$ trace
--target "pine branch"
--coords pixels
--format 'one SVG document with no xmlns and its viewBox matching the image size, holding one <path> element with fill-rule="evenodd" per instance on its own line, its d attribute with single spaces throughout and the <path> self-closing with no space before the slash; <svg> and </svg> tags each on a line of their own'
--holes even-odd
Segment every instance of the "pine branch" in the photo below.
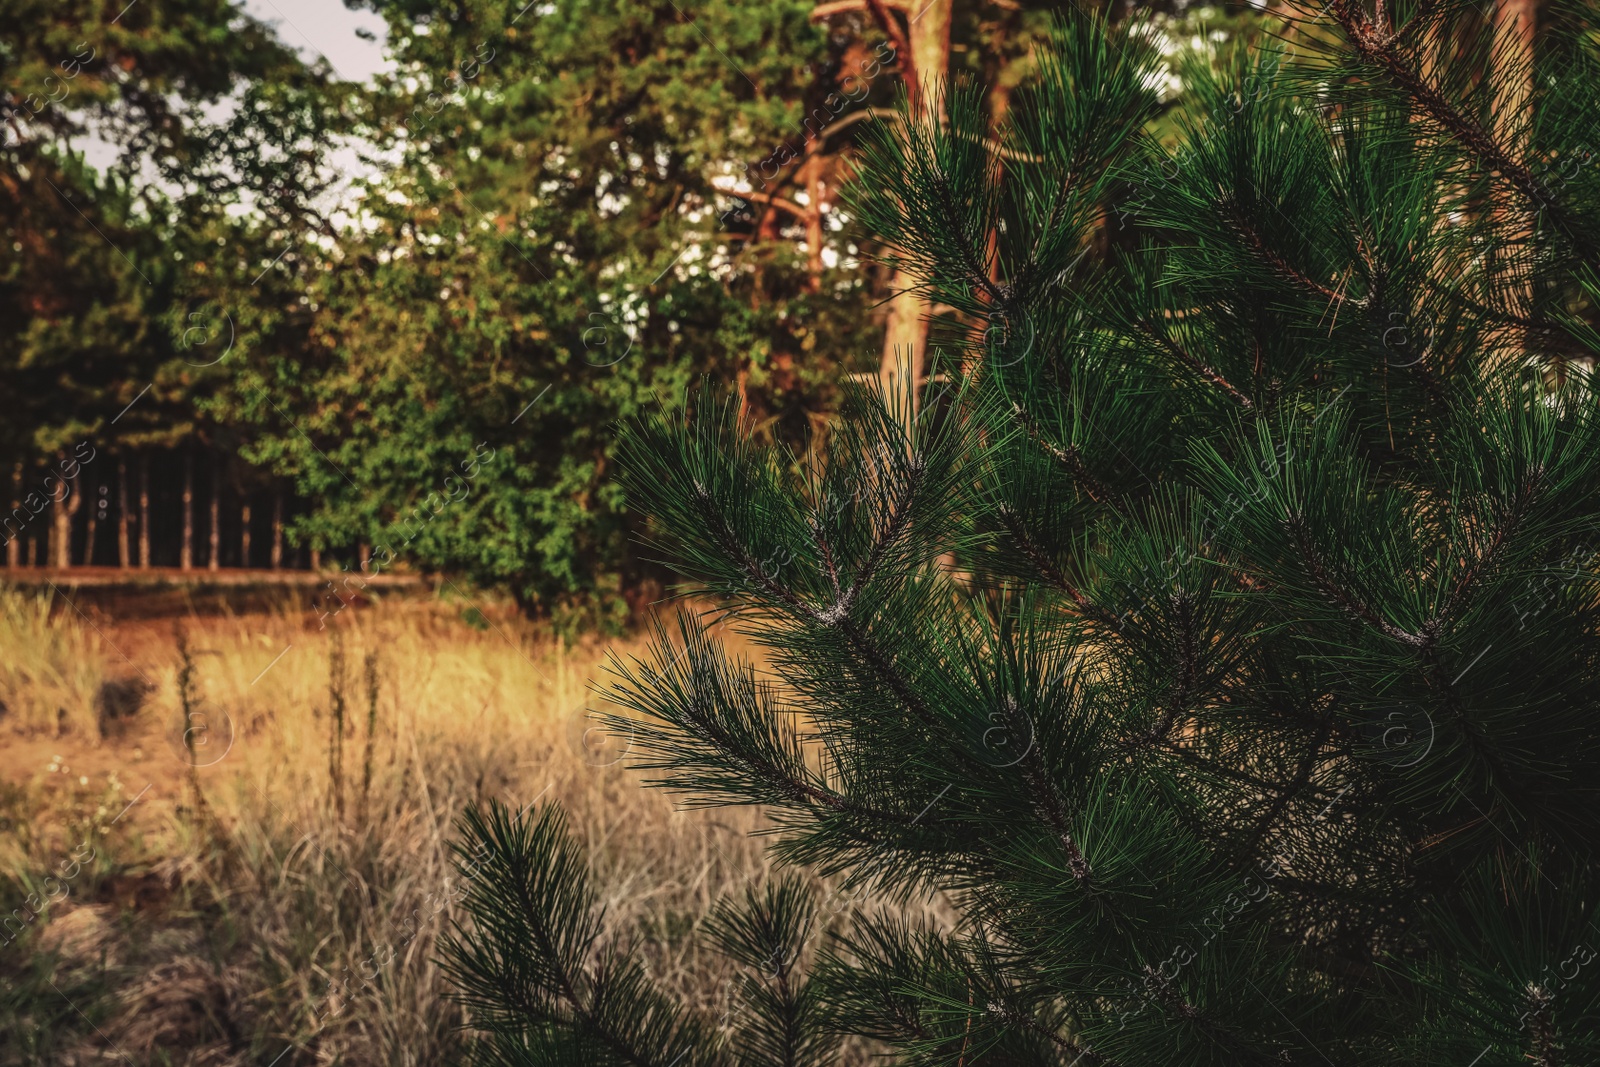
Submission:
<svg viewBox="0 0 1600 1067">
<path fill-rule="evenodd" d="M 1034 420 L 1020 404 L 1013 403 L 1010 410 L 1029 437 L 1062 466 L 1093 501 L 1125 514 L 1125 506 L 1118 496 L 1096 479 L 1083 460 L 1081 451 L 1075 444 L 1063 448 L 1047 438 Z"/>
<path fill-rule="evenodd" d="M 1328 572 L 1317 551 L 1303 516 L 1296 512 L 1285 518 L 1284 525 L 1291 536 L 1298 552 L 1317 589 L 1329 600 L 1346 613 L 1372 627 L 1391 639 L 1414 648 L 1427 648 L 1434 642 L 1429 635 L 1412 633 L 1383 619 L 1375 610 L 1339 585 Z"/>
<path fill-rule="evenodd" d="M 909 475 L 900 483 L 883 532 L 874 542 L 848 589 L 828 608 L 814 615 L 815 620 L 823 626 L 836 626 L 848 619 L 858 595 L 875 577 L 887 553 L 909 531 L 912 511 L 926 471 L 919 456 L 914 455 L 909 459 Z"/>
<path fill-rule="evenodd" d="M 1040 545 L 1034 541 L 1019 517 L 1008 507 L 1002 504 L 997 509 L 997 514 L 1027 559 L 1032 563 L 1046 583 L 1065 593 L 1073 602 L 1082 616 L 1114 629 L 1117 624 L 1116 616 L 1091 602 L 1066 576 Z"/>
<path fill-rule="evenodd" d="M 1105 1061 L 1100 1056 L 1087 1047 L 1063 1037 L 1054 1030 L 1041 1024 L 1031 1016 L 1013 1009 L 998 1001 L 993 1001 L 986 1005 L 986 1011 L 992 1017 L 1006 1024 L 1020 1028 L 1049 1040 L 1053 1045 L 1074 1058 L 1073 1063 L 1099 1064 Z"/>
<path fill-rule="evenodd" d="M 1596 246 L 1578 224 L 1578 219 L 1564 208 L 1524 162 L 1479 123 L 1450 104 L 1440 89 L 1407 63 L 1396 48 L 1397 35 L 1393 30 L 1385 31 L 1367 17 L 1356 0 L 1332 0 L 1327 6 L 1362 59 L 1383 69 L 1390 79 L 1410 96 L 1435 123 L 1476 156 L 1485 172 L 1500 174 L 1527 202 L 1534 212 L 1544 211 L 1566 236 L 1580 256 L 1592 264 L 1600 262 Z"/>
<path fill-rule="evenodd" d="M 1011 302 L 1009 292 L 996 284 L 990 279 L 988 271 L 979 260 L 961 217 L 960 207 L 955 201 L 948 179 L 942 172 L 936 172 L 928 178 L 934 198 L 949 232 L 955 238 L 958 260 L 968 275 L 965 281 L 970 285 L 975 281 L 994 306 L 1001 310 L 1008 310 Z"/>
<path fill-rule="evenodd" d="M 1296 269 L 1266 243 L 1256 229 L 1236 206 L 1230 202 L 1225 204 L 1225 213 L 1228 221 L 1255 254 L 1280 276 L 1295 285 L 1328 299 L 1331 304 L 1343 305 L 1348 298 L 1343 294 L 1317 282 Z M 1353 306 L 1364 309 L 1372 305 L 1371 293 L 1359 300 L 1350 300 Z"/>
<path fill-rule="evenodd" d="M 1201 377 L 1222 389 L 1228 397 L 1247 410 L 1253 410 L 1254 406 L 1250 398 L 1241 392 L 1219 373 L 1192 355 L 1180 344 L 1147 322 L 1140 320 L 1136 325 L 1140 332 L 1155 342 L 1164 350 Z"/>
</svg>

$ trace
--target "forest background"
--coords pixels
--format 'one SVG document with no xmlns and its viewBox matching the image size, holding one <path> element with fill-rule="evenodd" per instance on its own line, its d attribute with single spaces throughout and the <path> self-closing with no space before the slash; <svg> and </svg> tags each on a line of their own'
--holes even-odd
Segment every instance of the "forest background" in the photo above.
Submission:
<svg viewBox="0 0 1600 1067">
<path fill-rule="evenodd" d="M 840 200 L 863 132 L 889 120 L 901 94 L 917 109 L 940 106 L 921 86 L 962 79 L 982 86 L 997 127 L 1059 5 L 1022 0 L 709 3 L 368 0 L 356 4 L 386 61 L 372 77 L 346 77 L 310 43 L 332 32 L 301 9 L 211 1 L 6 0 L 0 20 L 0 225 L 6 252 L 0 272 L 0 468 L 10 479 L 1 531 L 7 568 L 339 568 L 346 597 L 371 573 L 442 575 L 510 596 L 525 615 L 552 618 L 565 633 L 618 629 L 671 580 L 642 557 L 610 467 L 616 422 L 652 404 L 675 404 L 700 376 L 727 385 L 757 436 L 822 442 L 843 381 L 930 373 L 929 333 L 992 329 L 905 293 L 891 254 L 857 230 Z M 1181 62 L 1283 25 L 1270 5 L 1171 2 L 1103 5 L 1109 17 L 1148 19 L 1172 62 L 1164 106 L 1182 107 Z M 1109 203 L 1095 257 L 1138 241 L 1139 215 Z"/>
</svg>

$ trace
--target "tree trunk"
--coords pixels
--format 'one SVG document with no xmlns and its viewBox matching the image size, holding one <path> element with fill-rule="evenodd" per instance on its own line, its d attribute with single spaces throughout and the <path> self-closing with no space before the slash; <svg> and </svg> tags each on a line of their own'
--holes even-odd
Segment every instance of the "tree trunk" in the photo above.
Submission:
<svg viewBox="0 0 1600 1067">
<path fill-rule="evenodd" d="M 192 449 L 185 447 L 184 464 L 184 477 L 182 495 L 182 535 L 180 551 L 180 569 L 189 570 L 193 567 L 194 521 L 193 499 L 194 495 L 194 459 Z"/>
<path fill-rule="evenodd" d="M 82 562 L 84 566 L 93 566 L 96 543 L 98 521 L 97 500 L 88 511 L 86 522 L 86 536 Z"/>
<path fill-rule="evenodd" d="M 909 290 L 915 279 L 907 272 L 894 270 L 888 282 L 895 294 L 890 303 L 879 373 L 880 383 L 886 397 L 901 396 L 908 428 L 918 409 L 921 384 L 925 374 L 929 307 L 920 294 Z M 911 56 L 901 57 L 907 91 L 916 117 L 923 121 L 942 119 L 943 92 L 949 64 L 952 0 L 931 0 L 914 15 L 908 17 L 907 37 Z"/>
<path fill-rule="evenodd" d="M 311 571 L 320 571 L 321 567 L 321 551 L 314 546 L 309 549 L 310 567 Z"/>
<path fill-rule="evenodd" d="M 239 564 L 241 568 L 249 568 L 251 560 L 251 532 L 252 510 L 248 496 L 246 496 L 241 505 L 241 537 L 240 541 L 241 553 Z"/>
<path fill-rule="evenodd" d="M 272 521 L 271 567 L 275 570 L 280 568 L 282 564 L 283 548 L 283 517 L 282 496 L 281 492 L 274 493 Z"/>
<path fill-rule="evenodd" d="M 1493 106 L 1495 134 L 1515 157 L 1526 159 L 1532 119 L 1534 41 L 1538 12 L 1538 0 L 1496 0 L 1492 15 L 1496 60 L 1503 66 L 1493 73 L 1496 82 Z M 1504 238 L 1495 252 L 1510 280 L 1506 288 L 1514 303 L 1510 311 L 1532 317 L 1533 289 L 1531 281 L 1533 217 L 1528 207 L 1506 195 L 1495 208 L 1505 225 Z M 1524 332 L 1513 343 L 1513 351 L 1524 358 L 1532 354 L 1532 336 Z M 1554 368 L 1557 378 L 1563 377 L 1561 366 Z"/>
<path fill-rule="evenodd" d="M 73 519 L 81 506 L 81 494 L 78 490 L 82 472 L 80 468 L 77 477 L 61 479 L 65 494 L 55 501 L 54 528 L 52 535 L 52 552 L 55 568 L 68 569 L 72 566 L 71 551 Z M 66 453 L 57 453 L 61 461 L 60 467 L 65 467 Z"/>
<path fill-rule="evenodd" d="M 28 566 L 33 567 L 38 566 L 39 548 L 39 539 L 31 535 L 28 539 Z"/>
<path fill-rule="evenodd" d="M 807 290 L 813 293 L 820 292 L 822 284 L 821 277 L 824 265 L 822 254 L 824 237 L 822 189 L 823 156 L 814 151 L 808 158 L 805 164 L 808 202 L 805 220 L 808 269 Z"/>
<path fill-rule="evenodd" d="M 18 527 L 14 532 L 6 526 L 6 563 L 9 568 L 17 568 L 22 560 L 20 539 L 23 535 L 22 527 Z M 12 503 L 8 517 L 21 508 L 23 464 L 19 460 L 14 464 L 12 479 Z"/>
<path fill-rule="evenodd" d="M 118 489 L 118 516 L 117 531 L 119 568 L 128 569 L 131 564 L 128 493 L 127 488 L 127 466 L 125 458 L 119 458 L 117 471 Z"/>
<path fill-rule="evenodd" d="M 358 554 L 359 570 L 363 573 L 367 573 L 370 569 L 370 564 L 371 554 L 370 545 L 363 541 L 358 543 Z"/>
<path fill-rule="evenodd" d="M 139 505 L 140 509 L 139 528 L 139 568 L 150 569 L 151 562 L 150 520 L 151 516 L 150 497 L 149 458 L 148 453 L 141 451 L 138 462 L 139 472 Z"/>
<path fill-rule="evenodd" d="M 222 464 L 219 452 L 212 450 L 211 490 L 209 524 L 209 541 L 208 570 L 217 571 L 220 566 L 220 501 L 222 489 Z"/>
</svg>

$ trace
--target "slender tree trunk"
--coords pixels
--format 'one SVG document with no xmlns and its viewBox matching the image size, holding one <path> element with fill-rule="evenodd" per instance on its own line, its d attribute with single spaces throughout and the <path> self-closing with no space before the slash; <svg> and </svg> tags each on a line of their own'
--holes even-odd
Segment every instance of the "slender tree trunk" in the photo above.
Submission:
<svg viewBox="0 0 1600 1067">
<path fill-rule="evenodd" d="M 93 566 L 97 535 L 98 517 L 97 507 L 99 501 L 91 502 L 86 521 L 86 536 L 82 562 L 84 567 Z"/>
<path fill-rule="evenodd" d="M 139 526 L 139 568 L 148 570 L 151 565 L 151 549 L 150 526 L 151 515 L 150 496 L 149 457 L 147 452 L 141 452 L 138 460 L 139 478 L 139 505 L 140 509 Z"/>
<path fill-rule="evenodd" d="M 20 539 L 23 535 L 22 528 L 18 527 L 14 533 L 7 527 L 6 562 L 8 567 L 15 568 L 20 565 L 22 557 Z M 23 464 L 18 460 L 14 465 L 12 475 L 12 504 L 8 517 L 23 507 L 21 499 L 22 494 Z"/>
<path fill-rule="evenodd" d="M 281 492 L 275 492 L 273 501 L 272 526 L 271 567 L 276 570 L 281 568 L 283 554 L 283 515 L 282 496 Z"/>
<path fill-rule="evenodd" d="M 1495 57 L 1502 67 L 1491 74 L 1495 77 L 1494 122 L 1497 136 L 1517 157 L 1526 159 L 1532 120 L 1534 41 L 1538 17 L 1538 0 L 1496 0 L 1493 12 Z M 1533 289 L 1530 271 L 1532 264 L 1533 216 L 1527 207 L 1506 195 L 1495 208 L 1507 228 L 1496 252 L 1510 281 L 1506 288 L 1517 305 L 1512 309 L 1525 316 L 1532 315 Z M 1532 354 L 1533 337 L 1523 332 L 1513 347 L 1523 358 Z M 1562 377 L 1562 367 L 1554 368 L 1557 378 Z"/>
<path fill-rule="evenodd" d="M 320 571 L 321 567 L 321 553 L 319 548 L 314 546 L 309 549 L 310 567 L 311 571 Z"/>
<path fill-rule="evenodd" d="M 129 520 L 129 499 L 127 486 L 128 476 L 126 458 L 119 458 L 117 471 L 118 489 L 118 511 L 117 534 L 119 568 L 128 569 L 131 563 Z"/>
<path fill-rule="evenodd" d="M 208 570 L 215 571 L 220 568 L 220 549 L 221 545 L 220 530 L 220 501 L 222 490 L 222 464 L 220 453 L 212 449 L 212 468 L 210 508 Z"/>
<path fill-rule="evenodd" d="M 252 510 L 249 497 L 245 496 L 241 505 L 241 555 L 239 564 L 241 568 L 249 568 L 251 560 L 251 532 Z"/>
<path fill-rule="evenodd" d="M 184 460 L 184 477 L 182 495 L 182 535 L 180 551 L 180 569 L 191 570 L 193 566 L 194 524 L 194 460 L 192 448 L 185 447 Z"/>
<path fill-rule="evenodd" d="M 72 565 L 71 552 L 73 520 L 82 504 L 80 488 L 81 468 L 76 477 L 61 479 L 65 494 L 55 501 L 54 528 L 52 535 L 52 552 L 55 568 L 68 570 Z M 64 467 L 67 454 L 63 452 L 58 454 Z"/>
<path fill-rule="evenodd" d="M 822 283 L 821 277 L 824 265 L 822 253 L 824 239 L 822 178 L 824 158 L 820 153 L 813 151 L 805 164 L 808 202 L 805 220 L 808 267 L 807 289 L 813 293 L 820 292 Z"/>
<path fill-rule="evenodd" d="M 915 283 L 911 273 L 898 270 L 892 272 L 888 285 L 896 294 L 890 302 L 879 376 L 885 396 L 905 396 L 905 418 L 914 420 L 919 404 L 920 387 L 925 374 L 929 308 L 922 296 L 908 288 Z M 907 36 L 911 55 L 900 57 L 915 114 L 922 121 L 941 118 L 944 85 L 949 65 L 952 0 L 931 0 L 908 19 Z"/>
<path fill-rule="evenodd" d="M 363 541 L 358 543 L 358 554 L 359 568 L 362 573 L 367 573 L 370 569 L 370 563 L 371 553 L 370 546 L 367 542 Z"/>
<path fill-rule="evenodd" d="M 37 537 L 30 536 L 28 539 L 28 567 L 37 567 L 39 558 L 39 541 Z"/>
</svg>

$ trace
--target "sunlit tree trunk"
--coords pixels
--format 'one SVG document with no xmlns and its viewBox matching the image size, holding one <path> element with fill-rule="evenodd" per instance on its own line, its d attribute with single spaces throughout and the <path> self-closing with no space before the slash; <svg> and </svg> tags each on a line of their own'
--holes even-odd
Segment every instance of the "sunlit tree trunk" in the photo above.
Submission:
<svg viewBox="0 0 1600 1067">
<path fill-rule="evenodd" d="M 52 535 L 52 552 L 55 568 L 66 569 L 72 567 L 71 552 L 73 520 L 82 504 L 79 486 L 82 473 L 80 469 L 76 478 L 62 478 L 63 495 L 55 501 L 54 528 Z M 66 453 L 59 453 L 61 461 L 59 469 L 66 466 Z"/>
<path fill-rule="evenodd" d="M 139 475 L 139 565 L 140 569 L 150 569 L 151 563 L 150 519 L 151 521 L 149 462 L 148 453 L 141 452 L 138 463 Z"/>
<path fill-rule="evenodd" d="M 821 290 L 821 277 L 824 265 L 822 253 L 824 237 L 822 191 L 822 175 L 825 159 L 819 152 L 813 152 L 808 158 L 806 165 L 807 211 L 805 219 L 808 267 L 808 288 L 813 294 Z"/>
<path fill-rule="evenodd" d="M 251 531 L 252 511 L 250 499 L 246 496 L 241 505 L 241 536 L 240 543 L 241 553 L 239 565 L 243 568 L 249 568 L 251 560 Z"/>
<path fill-rule="evenodd" d="M 7 527 L 6 562 L 8 567 L 15 568 L 21 564 L 21 543 L 22 531 L 19 526 L 14 533 Z M 21 490 L 23 475 L 23 464 L 19 461 L 14 464 L 12 476 L 12 500 L 10 514 L 14 514 L 22 507 Z"/>
<path fill-rule="evenodd" d="M 913 419 L 919 405 L 921 384 L 927 364 L 928 305 L 921 295 L 908 289 L 914 279 L 908 272 L 895 270 L 888 281 L 895 294 L 890 303 L 879 373 L 880 383 L 886 395 L 909 394 L 907 417 Z M 911 55 L 900 57 L 915 117 L 923 121 L 942 117 L 943 92 L 950 54 L 951 0 L 932 0 L 907 17 L 906 37 Z"/>
<path fill-rule="evenodd" d="M 182 496 L 182 534 L 180 552 L 180 568 L 184 570 L 193 569 L 194 519 L 193 499 L 194 495 L 194 459 L 192 449 L 186 447 L 184 458 L 184 476 Z"/>
<path fill-rule="evenodd" d="M 283 505 L 281 492 L 274 493 L 272 520 L 271 566 L 274 570 L 281 568 L 283 553 Z"/>
<path fill-rule="evenodd" d="M 1538 0 L 1496 0 L 1493 11 L 1494 57 L 1499 69 L 1493 72 L 1496 91 L 1493 107 L 1496 135 L 1516 157 L 1527 159 L 1532 121 L 1534 41 L 1538 18 Z M 1495 209 L 1505 223 L 1504 240 L 1496 253 L 1504 257 L 1504 270 L 1514 278 L 1507 288 L 1522 315 L 1532 314 L 1533 292 L 1529 273 L 1532 257 L 1533 219 L 1528 207 L 1505 196 Z M 1525 356 L 1531 354 L 1533 336 L 1523 333 L 1514 347 Z"/>
<path fill-rule="evenodd" d="M 126 458 L 119 458 L 117 471 L 118 491 L 117 509 L 118 513 L 117 530 L 118 562 L 121 569 L 127 569 L 131 566 L 129 499 L 127 483 L 128 479 Z"/>
<path fill-rule="evenodd" d="M 212 465 L 211 492 L 209 508 L 209 539 L 208 570 L 215 571 L 220 568 L 220 548 L 221 544 L 220 531 L 220 503 L 222 488 L 222 466 L 220 454 L 213 450 L 212 455 Z"/>
</svg>

